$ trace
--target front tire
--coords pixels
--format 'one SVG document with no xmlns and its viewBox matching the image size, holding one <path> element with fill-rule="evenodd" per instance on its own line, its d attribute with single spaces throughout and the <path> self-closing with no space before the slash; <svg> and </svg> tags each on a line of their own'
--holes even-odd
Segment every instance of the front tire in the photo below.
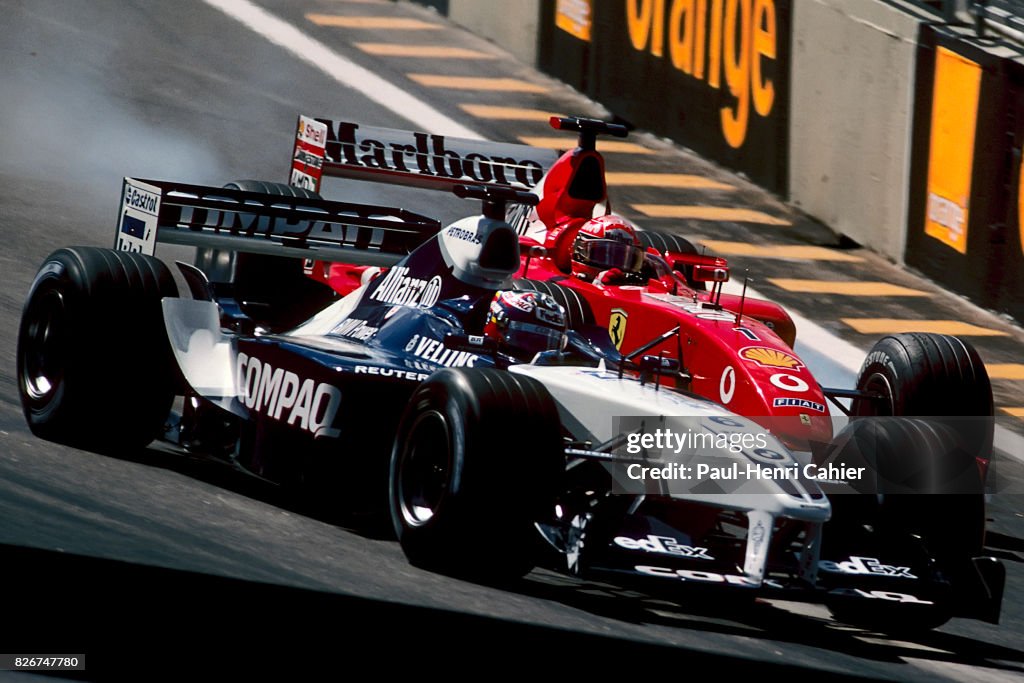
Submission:
<svg viewBox="0 0 1024 683">
<path fill-rule="evenodd" d="M 161 432 L 181 379 L 164 330 L 160 300 L 165 296 L 177 296 L 177 289 L 168 267 L 155 258 L 141 254 L 90 247 L 76 247 L 57 250 L 45 260 L 32 285 L 19 328 L 17 359 L 18 386 L 24 414 L 32 432 L 42 438 L 106 452 L 121 452 L 144 447 Z"/>
<path fill-rule="evenodd" d="M 971 569 L 970 560 L 981 552 L 985 527 L 983 490 L 978 466 L 973 456 L 962 446 L 959 435 L 946 424 L 933 419 L 881 417 L 868 420 L 854 420 L 835 439 L 825 462 L 852 467 L 863 467 L 870 478 L 857 486 L 863 493 L 831 496 L 833 515 L 826 530 L 826 544 L 866 540 L 865 529 L 870 529 L 870 537 L 880 550 L 878 558 L 912 551 L 920 556 L 920 566 L 935 574 L 928 579 L 946 585 L 933 596 L 933 606 L 893 604 L 876 600 L 831 601 L 828 605 L 835 618 L 848 624 L 889 632 L 911 632 L 937 628 L 953 616 L 957 590 Z"/>
<path fill-rule="evenodd" d="M 531 378 L 498 370 L 445 369 L 434 374 L 416 390 L 402 418 L 392 454 L 389 481 L 391 517 L 403 551 L 412 564 L 438 572 L 480 580 L 501 581 L 521 577 L 534 566 L 536 534 L 533 523 L 551 511 L 565 470 L 560 424 L 555 403 L 543 385 Z"/>
</svg>

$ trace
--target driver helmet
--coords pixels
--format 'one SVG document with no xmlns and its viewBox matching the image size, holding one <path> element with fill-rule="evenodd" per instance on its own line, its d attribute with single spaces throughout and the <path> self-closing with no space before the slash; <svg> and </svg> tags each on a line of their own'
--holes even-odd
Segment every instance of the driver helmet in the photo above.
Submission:
<svg viewBox="0 0 1024 683">
<path fill-rule="evenodd" d="M 627 275 L 637 275 L 641 272 L 644 262 L 645 252 L 640 243 L 635 226 L 625 218 L 613 214 L 609 214 L 591 219 L 580 228 L 573 244 L 572 263 L 573 275 L 590 282 L 603 271 L 618 269 Z"/>
<path fill-rule="evenodd" d="M 527 363 L 538 353 L 548 351 L 563 351 L 568 343 L 566 311 L 549 294 L 532 291 L 498 291 L 492 299 L 483 335 L 497 341 L 499 351 Z"/>
</svg>

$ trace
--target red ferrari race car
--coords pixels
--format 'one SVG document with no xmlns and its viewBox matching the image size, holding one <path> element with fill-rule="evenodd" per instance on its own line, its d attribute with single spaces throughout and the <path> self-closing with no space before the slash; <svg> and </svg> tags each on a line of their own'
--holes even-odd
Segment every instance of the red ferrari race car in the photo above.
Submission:
<svg viewBox="0 0 1024 683">
<path fill-rule="evenodd" d="M 848 398 L 854 415 L 945 415 L 992 417 L 991 388 L 978 354 L 965 341 L 947 336 L 919 334 L 896 335 L 880 340 L 868 355 L 855 390 L 824 389 L 792 348 L 797 333 L 789 315 L 775 303 L 721 292 L 730 272 L 726 259 L 700 253 L 692 244 L 677 235 L 640 230 L 624 218 L 611 214 L 602 155 L 595 149 L 598 134 L 627 135 L 625 126 L 582 117 L 551 118 L 553 128 L 578 132 L 577 146 L 559 156 L 547 149 L 366 126 L 350 122 L 299 116 L 289 180 L 293 186 L 317 193 L 325 175 L 448 190 L 461 183 L 528 189 L 540 197 L 535 207 L 515 205 L 504 216 L 519 234 L 521 257 L 517 286 L 548 292 L 568 310 L 571 324 L 605 326 L 614 345 L 626 359 L 658 354 L 680 368 L 666 381 L 768 425 L 794 450 L 807 452 L 829 442 L 834 433 L 827 400 Z M 379 274 L 379 269 L 335 264 L 306 263 L 306 273 L 343 296 Z M 982 434 L 977 450 L 984 468 L 991 451 L 991 434 Z"/>
</svg>

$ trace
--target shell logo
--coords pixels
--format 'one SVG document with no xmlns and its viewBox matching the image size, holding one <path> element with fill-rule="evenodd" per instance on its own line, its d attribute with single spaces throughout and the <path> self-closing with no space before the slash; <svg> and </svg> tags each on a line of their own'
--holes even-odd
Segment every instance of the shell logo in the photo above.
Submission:
<svg viewBox="0 0 1024 683">
<path fill-rule="evenodd" d="M 762 367 L 782 368 L 791 369 L 798 369 L 803 367 L 802 362 L 795 356 L 786 352 L 776 349 L 759 346 L 741 348 L 740 355 L 743 359 L 751 361 Z"/>
</svg>

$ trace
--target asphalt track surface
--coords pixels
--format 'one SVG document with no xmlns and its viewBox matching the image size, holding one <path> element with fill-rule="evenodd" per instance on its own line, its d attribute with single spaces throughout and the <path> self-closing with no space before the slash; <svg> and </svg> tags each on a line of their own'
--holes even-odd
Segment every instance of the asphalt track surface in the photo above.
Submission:
<svg viewBox="0 0 1024 683">
<path fill-rule="evenodd" d="M 410 122 L 354 93 L 197 0 L 170 3 L 97 0 L 87 3 L 0 1 L 0 274 L 0 652 L 86 652 L 91 668 L 78 678 L 129 677 L 142 681 L 175 670 L 289 667 L 294 673 L 330 668 L 343 675 L 353 658 L 383 666 L 463 668 L 481 654 L 495 658 L 489 666 L 603 670 L 627 666 L 640 676 L 678 674 L 699 664 L 703 670 L 798 676 L 845 675 L 907 680 L 1024 680 L 1024 506 L 1017 495 L 996 496 L 990 509 L 990 551 L 1006 559 L 1009 575 L 1001 626 L 957 620 L 934 633 L 904 642 L 842 626 L 817 607 L 762 601 L 752 606 L 676 604 L 604 585 L 580 582 L 538 570 L 517 585 L 495 589 L 412 569 L 387 535 L 341 528 L 221 465 L 179 456 L 154 447 L 120 460 L 40 441 L 25 428 L 14 379 L 16 331 L 25 294 L 42 258 L 58 246 L 110 244 L 122 175 L 218 185 L 240 177 L 283 180 L 296 113 L 332 114 L 388 127 L 407 128 Z M 397 201 L 421 213 L 449 217 L 467 207 L 441 195 L 417 193 Z M 130 401 L 132 382 L 145 381 L 145 368 L 112 368 L 110 382 L 123 382 Z M 397 195 L 388 188 L 358 187 L 352 192 L 368 202 L 392 203 Z M 301 26 L 302 7 L 281 1 L 263 3 L 278 15 Z M 339 52 L 374 68 L 373 62 L 324 31 L 316 36 Z M 1020 464 L 1008 459 L 1000 473 L 1013 483 L 1022 480 Z M 419 16 L 417 7 L 385 5 L 385 11 Z M 452 117 L 459 113 L 434 94 L 432 104 Z M 0 680 L 29 680 L 30 674 L 0 672 Z M 475 48 L 494 51 L 487 44 L 460 33 Z M 588 105 L 563 92 L 563 106 Z M 481 133 L 501 140 L 498 126 Z M 331 9 L 339 3 L 324 3 L 307 10 Z M 383 78 L 398 76 L 379 64 Z M 510 61 L 509 70 L 529 71 Z"/>
</svg>

